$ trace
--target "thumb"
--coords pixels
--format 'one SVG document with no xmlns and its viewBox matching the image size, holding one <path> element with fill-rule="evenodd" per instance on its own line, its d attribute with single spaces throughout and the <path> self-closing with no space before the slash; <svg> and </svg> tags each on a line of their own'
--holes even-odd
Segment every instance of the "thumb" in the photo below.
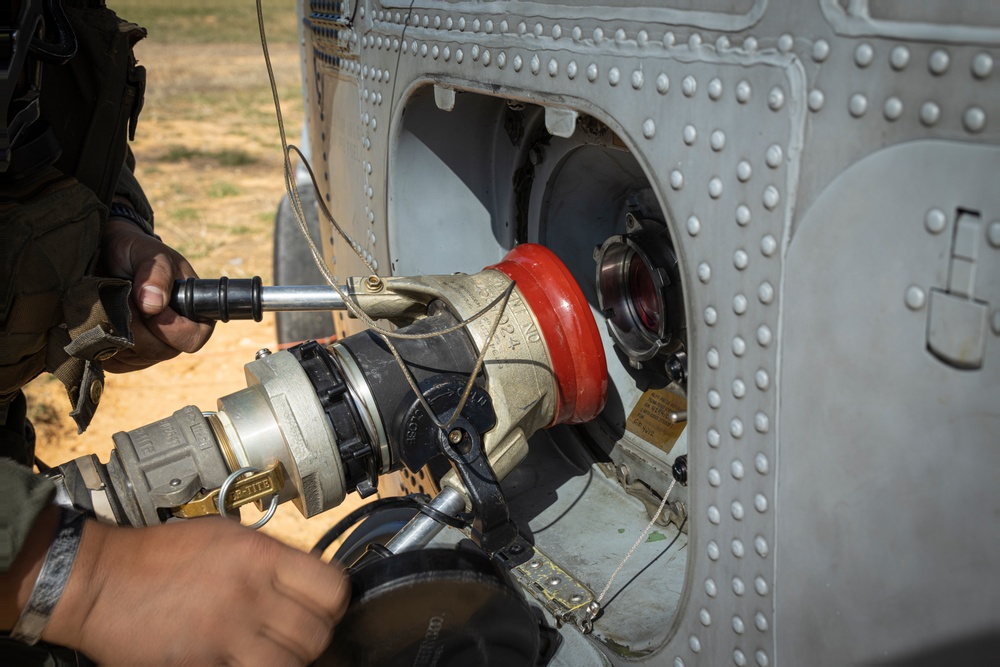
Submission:
<svg viewBox="0 0 1000 667">
<path fill-rule="evenodd" d="M 154 284 L 147 284 L 139 288 L 136 296 L 137 304 L 141 312 L 146 315 L 155 315 L 163 311 L 166 301 L 165 293 L 162 288 Z"/>
<path fill-rule="evenodd" d="M 130 256 L 133 272 L 133 297 L 140 312 L 148 316 L 159 314 L 167 307 L 171 290 L 175 279 L 176 268 L 166 246 L 150 237 L 137 237 L 134 241 Z"/>
</svg>

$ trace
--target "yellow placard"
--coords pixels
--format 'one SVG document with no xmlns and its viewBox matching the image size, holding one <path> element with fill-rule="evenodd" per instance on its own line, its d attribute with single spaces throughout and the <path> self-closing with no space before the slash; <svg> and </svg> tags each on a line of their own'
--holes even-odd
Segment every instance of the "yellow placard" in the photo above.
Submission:
<svg viewBox="0 0 1000 667">
<path fill-rule="evenodd" d="M 687 408 L 686 398 L 666 388 L 661 389 L 647 390 L 638 401 L 626 421 L 626 430 L 631 433 L 645 440 L 667 453 L 671 451 L 685 425 L 683 421 L 676 423 L 670 422 L 670 415 L 674 413 L 685 412 Z"/>
</svg>

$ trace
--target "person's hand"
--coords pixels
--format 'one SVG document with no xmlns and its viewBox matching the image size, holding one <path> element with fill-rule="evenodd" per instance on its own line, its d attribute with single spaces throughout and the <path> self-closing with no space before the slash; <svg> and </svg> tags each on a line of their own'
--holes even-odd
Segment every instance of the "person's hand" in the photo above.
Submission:
<svg viewBox="0 0 1000 667">
<path fill-rule="evenodd" d="M 182 352 L 196 352 L 207 342 L 213 330 L 214 323 L 197 323 L 183 317 L 168 306 L 174 280 L 197 276 L 184 257 L 157 239 L 147 235 L 129 221 L 112 218 L 108 221 L 101 243 L 101 270 L 104 275 L 128 279 L 133 282 L 132 297 L 129 305 L 132 311 L 132 330 L 136 345 L 131 349 L 122 351 L 104 362 L 105 371 L 120 373 L 138 370 L 176 356 Z"/>
<path fill-rule="evenodd" d="M 203 518 L 147 528 L 116 528 L 88 521 L 83 534 L 79 554 L 64 592 L 43 635 L 44 640 L 78 649 L 102 665 L 215 665 L 266 666 L 303 665 L 317 658 L 329 642 L 333 627 L 346 611 L 350 587 L 341 569 L 225 519 Z"/>
</svg>

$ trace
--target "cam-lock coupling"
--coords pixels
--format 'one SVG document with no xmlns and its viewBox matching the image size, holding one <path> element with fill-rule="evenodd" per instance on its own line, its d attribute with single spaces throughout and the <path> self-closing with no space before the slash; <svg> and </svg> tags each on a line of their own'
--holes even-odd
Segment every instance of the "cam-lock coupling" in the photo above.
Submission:
<svg viewBox="0 0 1000 667">
<path fill-rule="evenodd" d="M 310 342 L 261 357 L 245 365 L 247 388 L 219 399 L 216 412 L 206 413 L 191 405 L 160 421 L 114 437 L 116 447 L 106 467 L 93 459 L 65 479 L 94 505 L 110 505 L 105 513 L 119 523 L 148 526 L 168 519 L 219 513 L 251 501 L 293 502 L 307 518 L 340 504 L 348 492 L 374 493 L 380 476 L 406 467 L 415 472 L 441 453 L 436 424 L 445 424 L 457 408 L 498 481 L 526 456 L 528 438 L 537 430 L 558 424 L 587 422 L 603 409 L 608 381 L 603 345 L 589 305 L 566 267 L 545 247 L 522 243 L 497 264 L 473 275 L 355 278 L 343 290 L 354 309 L 372 320 L 389 320 L 397 329 L 391 334 L 367 330 L 325 346 Z M 192 308 L 221 319 L 235 318 L 237 310 L 255 319 L 263 309 L 343 308 L 331 287 L 305 287 L 272 294 L 256 280 L 241 288 L 232 281 L 186 282 L 178 291 Z M 441 483 L 454 488 L 482 514 L 491 494 L 478 488 L 474 504 L 459 475 L 451 472 Z M 507 521 L 498 513 L 488 524 L 503 527 Z"/>
</svg>

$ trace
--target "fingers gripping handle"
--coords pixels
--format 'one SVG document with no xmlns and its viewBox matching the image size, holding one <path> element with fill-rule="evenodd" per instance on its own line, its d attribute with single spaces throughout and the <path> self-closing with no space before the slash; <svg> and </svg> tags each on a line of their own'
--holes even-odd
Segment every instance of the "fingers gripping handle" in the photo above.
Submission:
<svg viewBox="0 0 1000 667">
<path fill-rule="evenodd" d="M 202 279 L 190 278 L 176 281 L 171 296 L 171 308 L 188 319 L 201 322 L 214 321 L 226 322 L 232 319 L 261 321 L 263 313 L 262 295 L 263 289 L 261 277 L 255 276 L 248 279 L 231 279 L 224 277 L 217 279 Z"/>
</svg>

